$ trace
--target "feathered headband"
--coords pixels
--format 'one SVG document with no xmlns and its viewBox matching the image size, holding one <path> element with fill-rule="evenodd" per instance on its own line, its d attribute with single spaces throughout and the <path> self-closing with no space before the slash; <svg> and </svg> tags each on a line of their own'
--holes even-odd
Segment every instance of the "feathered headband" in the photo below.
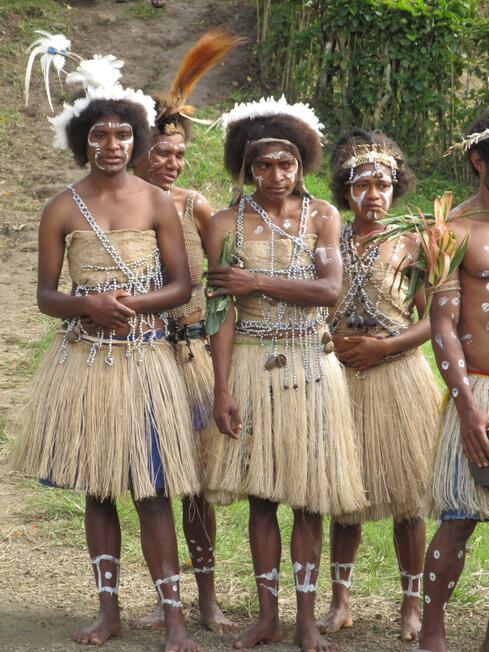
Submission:
<svg viewBox="0 0 489 652">
<path fill-rule="evenodd" d="M 189 95 L 202 76 L 223 59 L 226 54 L 232 49 L 244 41 L 241 38 L 219 29 L 215 29 L 205 33 L 185 55 L 167 93 L 154 95 L 157 112 L 156 125 L 160 133 L 170 135 L 174 133 L 181 133 L 185 138 L 186 134 L 182 123 L 186 120 L 207 124 L 211 121 L 196 119 L 192 115 L 194 108 L 187 103 Z"/>
<path fill-rule="evenodd" d="M 477 132 L 469 135 L 463 138 L 461 142 L 453 144 L 445 153 L 444 156 L 447 156 L 454 152 L 458 150 L 464 153 L 474 145 L 482 141 L 489 139 L 489 128 L 481 132 Z"/>
<path fill-rule="evenodd" d="M 59 78 L 61 72 L 66 73 L 66 83 L 70 85 L 81 84 L 86 95 L 75 100 L 73 104 L 64 103 L 63 112 L 52 118 L 48 118 L 54 132 L 54 147 L 66 150 L 68 146 L 66 131 L 67 126 L 73 117 L 78 117 L 89 105 L 93 100 L 126 100 L 143 106 L 149 128 L 154 124 L 156 113 L 153 99 L 141 91 L 123 87 L 119 82 L 122 75 L 120 70 L 125 63 L 112 55 L 101 56 L 96 54 L 92 59 L 85 60 L 70 51 L 71 42 L 60 34 L 54 35 L 38 30 L 43 37 L 34 42 L 29 49 L 30 54 L 26 70 L 25 85 L 26 106 L 29 98 L 29 88 L 32 69 L 36 56 L 41 55 L 41 66 L 44 82 L 49 104 L 53 111 L 49 87 L 49 74 L 51 65 L 55 66 Z M 71 59 L 77 61 L 78 65 L 75 71 L 68 73 L 64 68 L 66 59 Z"/>
<path fill-rule="evenodd" d="M 258 101 L 235 104 L 235 106 L 231 111 L 224 113 L 221 120 L 226 135 L 231 125 L 246 119 L 251 120 L 262 117 L 283 115 L 292 117 L 305 125 L 314 131 L 321 137 L 324 126 L 319 120 L 312 108 L 307 104 L 300 102 L 293 104 L 289 104 L 283 94 L 278 101 L 272 97 L 266 98 L 262 98 Z"/>
<path fill-rule="evenodd" d="M 350 175 L 349 182 L 353 181 L 355 168 L 367 164 L 373 164 L 377 169 L 380 164 L 390 168 L 392 173 L 392 180 L 397 182 L 397 171 L 399 167 L 398 161 L 394 155 L 387 149 L 380 144 L 376 143 L 371 144 L 363 143 L 351 145 L 351 156 L 349 156 L 340 164 L 340 169 L 350 169 Z"/>
</svg>

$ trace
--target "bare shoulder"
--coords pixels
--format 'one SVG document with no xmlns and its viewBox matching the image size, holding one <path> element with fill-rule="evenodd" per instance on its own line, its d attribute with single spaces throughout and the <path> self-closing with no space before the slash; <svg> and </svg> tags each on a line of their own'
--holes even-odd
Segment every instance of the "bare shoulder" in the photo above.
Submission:
<svg viewBox="0 0 489 652">
<path fill-rule="evenodd" d="M 57 223 L 62 228 L 65 223 L 67 224 L 69 216 L 74 212 L 75 206 L 72 194 L 69 188 L 67 188 L 48 201 L 42 212 L 41 217 L 41 222 Z"/>
<path fill-rule="evenodd" d="M 234 233 L 236 229 L 236 223 L 237 207 L 232 207 L 230 208 L 222 209 L 214 214 L 211 219 L 208 226 L 208 230 L 228 231 Z"/>
<path fill-rule="evenodd" d="M 199 231 L 203 231 L 210 220 L 212 216 L 213 212 L 212 208 L 209 202 L 201 193 L 195 192 L 193 204 L 193 215 Z"/>
<path fill-rule="evenodd" d="M 315 220 L 318 225 L 323 225 L 326 223 L 332 223 L 337 226 L 339 226 L 341 222 L 341 217 L 339 212 L 334 205 L 323 199 L 312 198 L 310 204 L 310 215 Z"/>
</svg>

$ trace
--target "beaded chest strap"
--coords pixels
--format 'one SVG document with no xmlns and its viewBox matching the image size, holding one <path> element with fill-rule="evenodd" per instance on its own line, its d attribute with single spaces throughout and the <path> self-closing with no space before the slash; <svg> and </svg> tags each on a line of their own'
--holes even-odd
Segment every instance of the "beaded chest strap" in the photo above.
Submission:
<svg viewBox="0 0 489 652">
<path fill-rule="evenodd" d="M 83 216 L 114 263 L 114 266 L 105 266 L 86 264 L 82 267 L 85 271 L 104 272 L 106 276 L 105 280 L 94 285 L 76 285 L 75 296 L 86 296 L 90 294 L 123 290 L 133 295 L 138 295 L 162 288 L 165 282 L 158 248 L 153 249 L 148 255 L 140 259 L 126 263 L 116 250 L 106 234 L 97 223 L 84 202 L 73 187 L 69 186 L 75 203 Z M 156 327 L 155 314 L 138 314 L 128 319 L 129 332 L 126 338 L 126 356 L 130 357 L 135 351 L 138 355 L 138 362 L 142 362 L 144 358 L 143 344 L 148 344 L 153 348 L 156 335 Z M 113 345 L 115 330 L 106 335 L 100 328 L 96 333 L 95 338 L 91 337 L 92 343 L 87 360 L 89 366 L 93 366 L 97 352 L 107 344 L 105 363 L 111 366 L 113 362 Z M 68 344 L 78 342 L 85 336 L 90 336 L 78 317 L 65 321 L 66 331 L 61 346 L 61 364 L 65 362 L 68 354 Z M 123 282 L 117 281 L 116 272 L 122 272 L 126 278 Z M 159 314 L 160 318 L 166 323 L 165 314 Z"/>
<path fill-rule="evenodd" d="M 323 354 L 320 331 L 325 322 L 326 314 L 325 309 L 315 307 L 307 309 L 298 305 L 276 300 L 264 295 L 259 300 L 259 307 L 262 314 L 262 320 L 238 320 L 236 324 L 236 334 L 260 338 L 262 346 L 265 341 L 269 341 L 269 352 L 264 367 L 271 373 L 275 367 L 282 368 L 284 388 L 289 388 L 291 380 L 293 388 L 298 389 L 297 363 L 298 351 L 301 355 L 306 383 L 312 380 L 320 381 L 322 377 L 321 355 Z M 269 267 L 265 269 L 259 268 L 247 268 L 250 272 L 293 280 L 312 280 L 317 278 L 314 250 L 305 242 L 309 202 L 309 197 L 305 196 L 303 200 L 298 231 L 297 235 L 293 235 L 274 223 L 264 209 L 248 194 L 241 198 L 237 212 L 236 235 L 237 256 L 244 245 L 244 213 L 246 203 L 260 216 L 271 233 L 269 243 Z M 276 267 L 276 235 L 293 243 L 289 265 Z M 306 253 L 308 261 L 302 263 L 300 255 Z M 283 354 L 278 351 L 279 343 L 283 343 Z"/>
</svg>

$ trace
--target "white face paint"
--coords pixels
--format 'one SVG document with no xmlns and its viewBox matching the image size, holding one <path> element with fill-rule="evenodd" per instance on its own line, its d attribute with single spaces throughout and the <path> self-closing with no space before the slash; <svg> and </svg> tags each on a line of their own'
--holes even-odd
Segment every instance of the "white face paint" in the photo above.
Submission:
<svg viewBox="0 0 489 652">
<path fill-rule="evenodd" d="M 252 169 L 253 178 L 259 188 L 261 188 L 263 183 L 263 178 L 265 178 L 261 175 L 255 175 L 254 171 Z"/>
<path fill-rule="evenodd" d="M 129 123 L 121 122 L 103 122 L 95 123 L 89 130 L 87 141 L 88 146 L 93 148 L 95 152 L 95 165 L 102 170 L 116 170 L 123 169 L 127 164 L 129 157 L 129 151 L 134 141 L 133 129 Z M 119 140 L 121 149 L 125 153 L 122 161 L 115 165 L 104 165 L 100 162 L 101 156 L 102 145 L 99 141 L 92 140 L 94 131 L 101 127 L 107 127 L 111 129 L 123 129 L 130 132 L 130 136 L 124 139 L 120 138 Z"/>
<path fill-rule="evenodd" d="M 354 194 L 353 186 L 350 186 L 350 195 L 353 202 L 357 205 L 358 211 L 360 213 L 362 209 L 363 203 L 365 199 L 367 192 L 367 190 L 363 190 L 358 197 Z"/>
<path fill-rule="evenodd" d="M 289 156 L 290 153 L 286 151 L 280 150 L 279 150 L 262 155 L 261 158 L 266 159 L 276 160 L 281 158 L 285 156 L 285 157 Z"/>
<path fill-rule="evenodd" d="M 442 349 L 444 348 L 442 337 L 440 334 L 436 334 L 434 339 L 436 344 Z"/>
<path fill-rule="evenodd" d="M 289 172 L 285 172 L 284 174 L 294 185 L 297 177 L 298 167 L 298 162 L 299 161 L 295 160 L 295 169 L 293 169 Z"/>
</svg>

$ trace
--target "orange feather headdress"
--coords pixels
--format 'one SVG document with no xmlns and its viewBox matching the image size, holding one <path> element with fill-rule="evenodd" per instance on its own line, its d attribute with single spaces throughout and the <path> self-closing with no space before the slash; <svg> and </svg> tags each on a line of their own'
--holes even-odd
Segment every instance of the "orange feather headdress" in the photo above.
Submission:
<svg viewBox="0 0 489 652">
<path fill-rule="evenodd" d="M 193 112 L 193 107 L 186 103 L 191 92 L 202 76 L 223 59 L 230 50 L 242 43 L 243 39 L 223 30 L 215 29 L 203 35 L 185 55 L 168 91 L 164 94 L 158 94 L 152 95 L 155 101 L 157 114 L 156 125 L 159 132 L 169 135 L 173 133 L 181 133 L 186 139 L 189 129 L 189 121 L 201 122 L 195 118 L 190 117 Z"/>
</svg>

